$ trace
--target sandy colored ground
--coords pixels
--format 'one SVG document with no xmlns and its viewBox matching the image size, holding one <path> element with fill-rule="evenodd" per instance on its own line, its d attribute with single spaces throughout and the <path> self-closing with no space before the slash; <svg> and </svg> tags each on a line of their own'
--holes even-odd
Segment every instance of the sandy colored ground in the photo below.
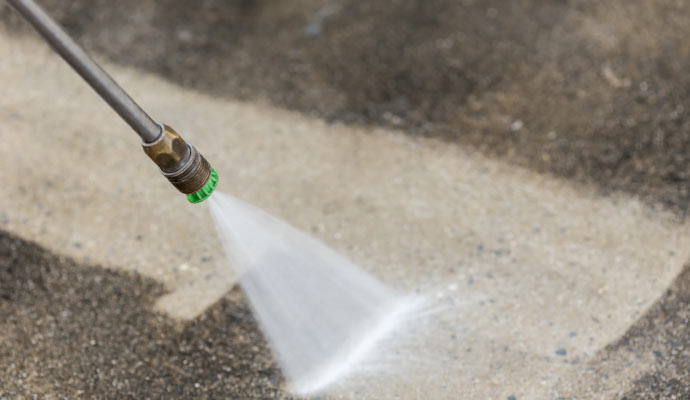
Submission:
<svg viewBox="0 0 690 400">
<path fill-rule="evenodd" d="M 408 137 L 392 130 L 332 124 L 264 104 L 218 99 L 171 85 L 154 76 L 104 63 L 153 116 L 176 127 L 203 152 L 221 174 L 221 189 L 264 208 L 330 244 L 391 285 L 432 296 L 445 311 L 432 315 L 429 329 L 406 349 L 414 356 L 425 350 L 428 363 L 411 362 L 406 371 L 363 379 L 367 386 L 347 386 L 332 393 L 354 398 L 379 398 L 397 395 L 406 398 L 548 398 L 587 395 L 611 396 L 625 392 L 635 377 L 655 360 L 649 351 L 613 377 L 614 385 L 589 374 L 594 355 L 621 336 L 665 291 L 690 257 L 690 236 L 687 224 L 660 210 L 650 208 L 627 196 L 600 197 L 594 189 L 509 166 L 439 140 Z M 0 197 L 0 227 L 77 260 L 140 274 L 163 284 L 173 292 L 158 300 L 158 307 L 174 317 L 193 319 L 225 295 L 235 281 L 219 250 L 205 206 L 191 206 L 169 186 L 137 147 L 137 139 L 77 77 L 39 41 L 5 36 L 0 37 L 0 80 L 7 83 L 0 104 L 1 179 L 5 196 Z"/>
</svg>

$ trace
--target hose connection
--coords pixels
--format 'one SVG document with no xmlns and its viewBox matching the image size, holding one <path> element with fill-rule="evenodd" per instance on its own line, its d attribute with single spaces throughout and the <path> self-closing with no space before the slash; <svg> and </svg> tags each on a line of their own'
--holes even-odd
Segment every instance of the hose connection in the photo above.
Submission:
<svg viewBox="0 0 690 400">
<path fill-rule="evenodd" d="M 188 200 L 193 203 L 201 202 L 210 196 L 215 189 L 218 179 L 218 175 L 203 156 L 197 151 L 195 147 L 189 144 L 175 131 L 167 125 L 163 125 L 159 137 L 151 143 L 142 143 L 143 150 L 161 170 L 162 174 L 181 192 L 187 195 Z"/>
</svg>

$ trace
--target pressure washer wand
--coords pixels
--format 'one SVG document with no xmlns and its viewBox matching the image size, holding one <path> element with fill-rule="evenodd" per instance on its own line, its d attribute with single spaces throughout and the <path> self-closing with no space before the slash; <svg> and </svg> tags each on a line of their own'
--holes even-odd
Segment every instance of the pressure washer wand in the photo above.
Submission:
<svg viewBox="0 0 690 400">
<path fill-rule="evenodd" d="M 163 175 L 181 192 L 187 195 L 188 200 L 193 203 L 201 202 L 210 196 L 217 184 L 218 175 L 202 155 L 191 145 L 187 143 L 170 127 L 155 122 L 107 73 L 36 3 L 32 0 L 7 0 L 38 32 L 51 46 L 111 107 L 141 138 L 144 151 L 159 167 Z"/>
</svg>

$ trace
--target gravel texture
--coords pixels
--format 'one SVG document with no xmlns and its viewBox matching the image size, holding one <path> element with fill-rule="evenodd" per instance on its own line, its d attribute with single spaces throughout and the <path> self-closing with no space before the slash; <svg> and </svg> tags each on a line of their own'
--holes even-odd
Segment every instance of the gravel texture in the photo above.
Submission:
<svg viewBox="0 0 690 400">
<path fill-rule="evenodd" d="M 287 398 L 281 387 L 282 378 L 239 291 L 235 289 L 196 320 L 182 324 L 152 310 L 153 301 L 164 292 L 159 284 L 139 276 L 82 264 L 48 253 L 34 244 L 0 231 L 0 361 L 0 395 L 13 399 L 38 397 L 42 399 L 145 398 L 218 398 L 249 399 Z"/>
<path fill-rule="evenodd" d="M 634 353 L 651 352 L 657 361 L 652 368 L 636 381 L 633 389 L 621 397 L 626 400 L 641 399 L 681 399 L 690 398 L 690 268 L 686 268 L 669 290 L 648 313 L 635 324 L 631 328 L 621 340 L 611 345 L 606 351 L 615 351 L 622 348 Z"/>
</svg>

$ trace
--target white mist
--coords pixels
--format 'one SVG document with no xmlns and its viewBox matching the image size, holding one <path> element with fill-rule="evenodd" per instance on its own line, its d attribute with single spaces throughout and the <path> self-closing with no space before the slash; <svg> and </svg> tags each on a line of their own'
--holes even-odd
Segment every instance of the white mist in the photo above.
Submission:
<svg viewBox="0 0 690 400">
<path fill-rule="evenodd" d="M 378 341 L 391 332 L 412 303 L 399 293 L 387 287 L 354 264 L 325 245 L 261 210 L 228 195 L 217 192 L 208 201 L 218 231 L 231 265 L 235 268 L 241 285 L 257 319 L 293 391 L 302 394 L 318 391 L 354 371 Z"/>
</svg>

